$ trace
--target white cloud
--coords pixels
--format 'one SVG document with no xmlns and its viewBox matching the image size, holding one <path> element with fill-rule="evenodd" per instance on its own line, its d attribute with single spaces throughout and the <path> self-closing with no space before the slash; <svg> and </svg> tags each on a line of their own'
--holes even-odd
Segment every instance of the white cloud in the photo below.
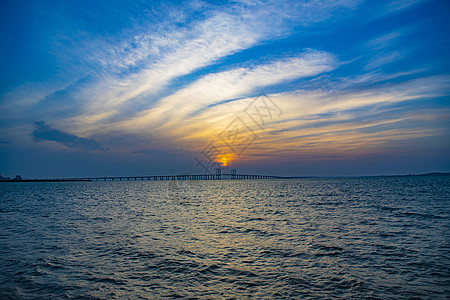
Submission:
<svg viewBox="0 0 450 300">
<path fill-rule="evenodd" d="M 147 101 L 147 108 L 156 102 L 159 96 L 173 79 L 189 74 L 200 68 L 213 64 L 218 60 L 232 54 L 252 47 L 264 41 L 280 37 L 289 31 L 295 22 L 300 22 L 304 25 L 310 25 L 324 20 L 338 8 L 348 9 L 354 7 L 359 1 L 320 1 L 321 9 L 308 2 L 286 2 L 268 1 L 249 9 L 244 5 L 239 5 L 217 9 L 210 7 L 204 18 L 190 23 L 183 27 L 172 26 L 168 29 L 162 26 L 160 31 L 151 31 L 143 25 L 133 30 L 130 29 L 122 40 L 113 40 L 110 45 L 104 41 L 100 42 L 99 50 L 87 56 L 87 60 L 94 64 L 100 64 L 97 79 L 90 87 L 85 87 L 84 98 L 80 103 L 82 113 L 78 119 L 93 120 L 100 125 L 104 116 L 108 118 L 121 113 L 123 106 L 133 106 L 135 101 Z M 77 126 L 79 131 L 84 125 L 74 122 L 70 123 L 65 120 L 65 126 Z M 252 75 L 262 74 L 262 69 Z M 150 29 L 161 28 L 156 25 Z M 259 79 L 254 76 L 253 81 Z M 289 72 L 285 78 L 289 78 Z"/>
<path fill-rule="evenodd" d="M 50 120 L 57 128 L 82 136 L 122 132 L 136 132 L 146 134 L 150 128 L 169 137 L 179 129 L 181 120 L 196 112 L 201 119 L 209 115 L 208 107 L 230 99 L 246 97 L 264 87 L 298 78 L 313 76 L 329 71 L 337 66 L 337 61 L 330 53 L 312 50 L 299 54 L 249 66 L 238 65 L 226 71 L 208 74 L 195 82 L 163 99 L 159 96 L 174 79 L 191 73 L 200 68 L 211 65 L 221 59 L 264 42 L 279 38 L 287 34 L 296 26 L 310 26 L 334 15 L 339 19 L 341 11 L 355 8 L 360 1 L 322 1 L 309 1 L 238 1 L 234 5 L 217 7 L 197 1 L 192 2 L 191 11 L 185 12 L 172 11 L 172 17 L 180 21 L 188 20 L 191 13 L 198 13 L 197 9 L 206 10 L 200 17 L 181 26 L 163 22 L 156 24 L 143 20 L 141 25 L 125 30 L 117 37 L 109 39 L 103 37 L 89 40 L 89 53 L 78 53 L 88 64 L 92 64 L 93 79 L 75 91 L 70 99 L 76 100 L 77 110 L 72 115 Z M 142 113 L 139 118 L 129 118 L 124 121 L 111 121 L 112 117 L 126 107 L 132 107 L 138 97 L 142 99 L 150 99 L 147 105 L 150 109 Z M 45 115 L 52 116 L 58 107 L 47 106 L 44 110 L 35 112 L 35 116 Z M 186 121 L 187 126 L 195 126 L 194 119 Z"/>
<path fill-rule="evenodd" d="M 403 54 L 398 51 L 393 51 L 385 54 L 379 55 L 378 55 L 370 60 L 368 64 L 366 65 L 364 69 L 366 70 L 370 70 L 381 67 L 392 62 L 399 61 L 402 57 L 403 59 Z"/>
<path fill-rule="evenodd" d="M 389 11 L 394 12 L 400 10 L 405 9 L 418 3 L 424 1 L 422 0 L 399 0 L 395 1 L 392 1 L 392 2 L 388 4 L 388 7 Z"/>
<path fill-rule="evenodd" d="M 144 113 L 139 119 L 130 122 L 142 122 L 149 125 L 149 122 L 155 124 L 159 123 L 161 119 L 169 117 L 170 122 L 174 127 L 185 117 L 199 110 L 205 109 L 209 106 L 228 100 L 245 97 L 250 93 L 254 92 L 263 87 L 298 78 L 313 76 L 334 69 L 337 65 L 336 59 L 328 53 L 314 50 L 310 50 L 297 56 L 280 60 L 270 62 L 262 65 L 258 65 L 251 68 L 236 68 L 228 71 L 207 75 L 185 88 L 161 100 L 157 106 Z"/>
<path fill-rule="evenodd" d="M 263 148 L 276 142 L 278 154 L 288 154 L 296 149 L 299 153 L 309 142 L 311 152 L 305 151 L 305 155 L 320 151 L 352 149 L 360 151 L 383 145 L 390 141 L 405 140 L 437 135 L 441 132 L 429 124 L 436 121 L 436 111 L 424 111 L 420 115 L 408 105 L 408 101 L 417 101 L 432 97 L 439 97 L 450 92 L 450 78 L 443 76 L 436 76 L 358 90 L 347 89 L 341 90 L 303 90 L 267 95 L 282 109 L 283 114 L 270 122 L 262 131 L 252 126 L 259 138 L 248 152 L 257 151 L 267 152 Z M 126 134 L 136 134 L 143 138 L 150 133 L 153 138 L 165 139 L 163 143 L 172 147 L 193 151 L 200 151 L 209 141 L 221 142 L 218 136 L 233 120 L 237 116 L 243 117 L 243 111 L 254 98 L 245 98 L 212 106 L 210 105 L 218 102 L 219 98 L 208 101 L 207 95 L 217 95 L 218 88 L 225 84 L 223 92 L 227 92 L 227 84 L 242 80 L 243 91 L 250 86 L 244 77 L 257 78 L 239 69 L 232 72 L 218 74 L 216 78 L 203 79 L 182 91 L 175 97 L 170 96 L 159 106 L 146 112 L 145 116 L 113 125 L 113 129 Z M 422 117 L 428 119 L 426 128 L 420 127 Z M 187 112 L 198 111 L 198 113 L 187 117 Z M 402 108 L 392 107 L 401 103 Z M 206 89 L 209 83 L 212 89 Z M 228 91 L 229 97 L 233 92 Z"/>
<path fill-rule="evenodd" d="M 378 50 L 389 47 L 395 40 L 401 36 L 401 32 L 399 31 L 395 31 L 379 36 L 367 42 L 366 45 L 369 48 L 376 50 Z"/>
</svg>

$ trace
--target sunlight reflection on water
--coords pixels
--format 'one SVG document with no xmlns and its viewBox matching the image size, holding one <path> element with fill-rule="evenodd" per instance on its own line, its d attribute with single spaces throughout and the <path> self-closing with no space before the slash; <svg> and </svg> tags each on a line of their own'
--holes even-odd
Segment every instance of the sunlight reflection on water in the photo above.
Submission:
<svg viewBox="0 0 450 300">
<path fill-rule="evenodd" d="M 217 298 L 350 298 L 444 298 L 450 296 L 449 281 L 449 188 L 449 177 L 394 177 L 384 178 L 305 179 L 294 180 L 198 181 L 182 182 L 183 188 L 175 189 L 165 182 L 2 183 L 0 187 L 1 262 L 0 279 L 0 298 L 91 298 L 95 299 L 140 297 L 153 299 L 166 297 Z"/>
</svg>

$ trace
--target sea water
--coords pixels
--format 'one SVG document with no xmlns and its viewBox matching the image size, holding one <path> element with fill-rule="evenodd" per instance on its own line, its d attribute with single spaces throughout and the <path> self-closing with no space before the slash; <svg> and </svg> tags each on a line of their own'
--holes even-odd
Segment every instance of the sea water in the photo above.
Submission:
<svg viewBox="0 0 450 300">
<path fill-rule="evenodd" d="M 403 177 L 326 178 L 281 180 L 257 180 L 94 182 L 0 183 L 0 299 L 166 299 L 178 298 L 199 299 L 320 299 L 324 298 L 383 299 L 450 299 L 450 176 L 408 176 Z"/>
</svg>

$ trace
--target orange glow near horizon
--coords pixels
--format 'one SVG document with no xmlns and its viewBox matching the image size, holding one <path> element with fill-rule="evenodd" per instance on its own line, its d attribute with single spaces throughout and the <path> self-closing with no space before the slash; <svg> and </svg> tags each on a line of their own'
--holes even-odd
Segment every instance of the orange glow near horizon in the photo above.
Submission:
<svg viewBox="0 0 450 300">
<path fill-rule="evenodd" d="M 222 164 L 223 167 L 225 167 L 229 166 L 230 162 L 231 162 L 232 156 L 231 154 L 226 154 L 222 155 L 217 158 L 217 162 Z"/>
</svg>

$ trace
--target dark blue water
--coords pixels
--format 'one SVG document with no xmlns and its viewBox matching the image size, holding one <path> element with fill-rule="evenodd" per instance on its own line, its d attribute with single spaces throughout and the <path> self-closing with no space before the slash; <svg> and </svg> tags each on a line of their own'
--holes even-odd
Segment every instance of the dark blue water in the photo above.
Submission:
<svg viewBox="0 0 450 300">
<path fill-rule="evenodd" d="M 4 183 L 0 183 L 0 299 L 7 299 L 161 299 L 181 298 L 200 299 L 240 299 L 253 298 L 284 299 L 361 298 L 378 299 L 450 299 L 450 177 L 365 178 L 233 181 L 141 182 Z"/>
</svg>

